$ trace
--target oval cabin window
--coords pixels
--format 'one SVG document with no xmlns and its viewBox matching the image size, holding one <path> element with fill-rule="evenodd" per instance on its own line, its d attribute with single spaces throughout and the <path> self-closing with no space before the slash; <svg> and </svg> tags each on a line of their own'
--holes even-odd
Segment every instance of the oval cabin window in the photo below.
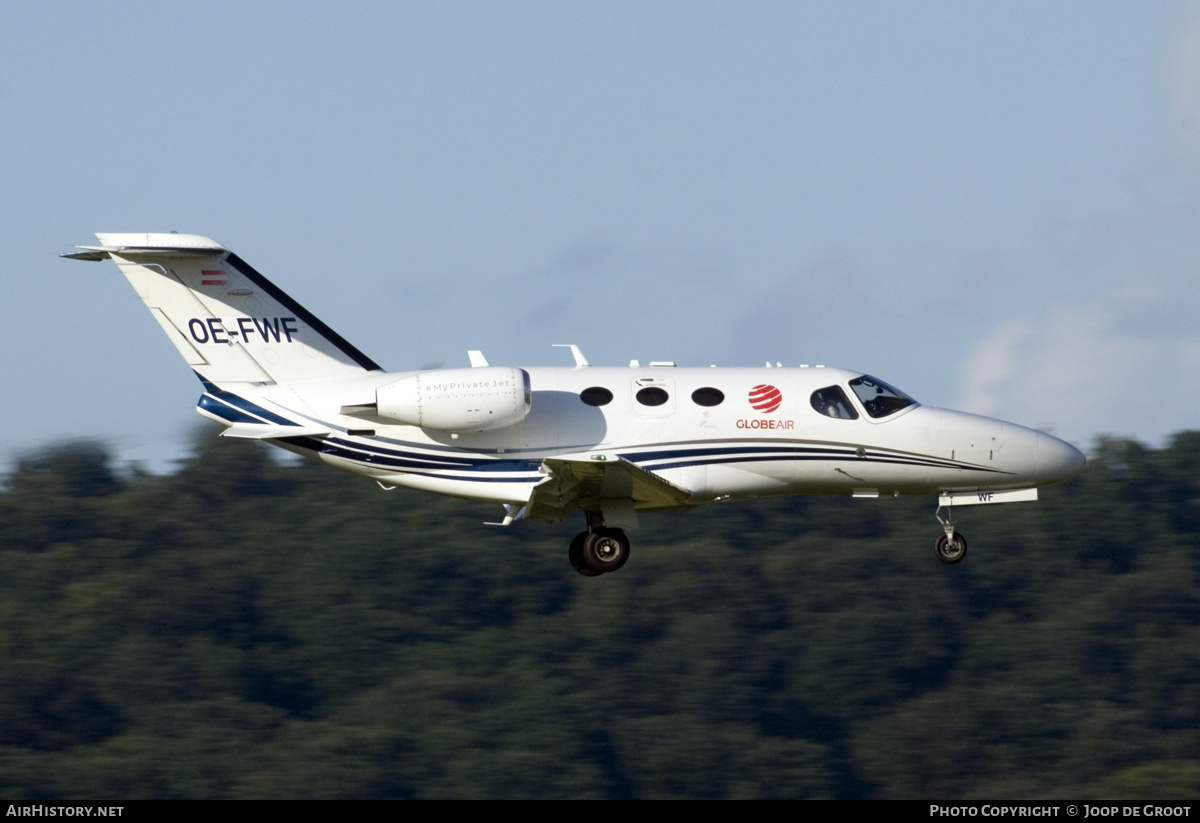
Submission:
<svg viewBox="0 0 1200 823">
<path fill-rule="evenodd" d="M 588 405 L 597 407 L 606 405 L 613 400 L 613 393 L 608 389 L 601 387 L 590 387 L 581 392 L 580 397 L 583 402 Z"/>
<path fill-rule="evenodd" d="M 694 391 L 691 396 L 694 403 L 700 406 L 709 407 L 720 405 L 725 399 L 723 392 L 718 389 L 711 387 L 703 387 Z"/>
<path fill-rule="evenodd" d="M 665 404 L 669 399 L 668 393 L 663 389 L 656 387 L 647 387 L 639 390 L 636 395 L 637 401 L 642 405 L 655 407 Z"/>
</svg>

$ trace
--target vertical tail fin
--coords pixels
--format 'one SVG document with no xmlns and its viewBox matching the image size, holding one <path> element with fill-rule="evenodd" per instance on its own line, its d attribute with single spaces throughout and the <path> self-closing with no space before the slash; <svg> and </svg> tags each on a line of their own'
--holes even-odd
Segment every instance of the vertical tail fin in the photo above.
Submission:
<svg viewBox="0 0 1200 823">
<path fill-rule="evenodd" d="M 112 259 L 120 268 L 187 363 L 206 380 L 218 385 L 229 383 L 287 383 L 357 375 L 382 368 L 233 253 L 216 242 L 198 235 L 160 234 L 98 234 L 101 245 L 63 256 L 74 259 L 93 260 Z"/>
</svg>

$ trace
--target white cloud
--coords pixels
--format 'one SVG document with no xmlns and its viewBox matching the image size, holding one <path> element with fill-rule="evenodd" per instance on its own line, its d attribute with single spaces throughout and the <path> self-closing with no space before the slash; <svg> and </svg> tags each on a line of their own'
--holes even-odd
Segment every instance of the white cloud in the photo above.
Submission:
<svg viewBox="0 0 1200 823">
<path fill-rule="evenodd" d="M 1194 284 L 1143 281 L 1123 286 L 1086 301 L 1058 304 L 1038 318 L 1006 321 L 973 346 L 963 362 L 959 408 L 1053 431 L 1058 435 L 1083 444 L 1099 433 L 1114 433 L 1158 444 L 1173 431 L 1200 427 L 1200 292 Z"/>
</svg>

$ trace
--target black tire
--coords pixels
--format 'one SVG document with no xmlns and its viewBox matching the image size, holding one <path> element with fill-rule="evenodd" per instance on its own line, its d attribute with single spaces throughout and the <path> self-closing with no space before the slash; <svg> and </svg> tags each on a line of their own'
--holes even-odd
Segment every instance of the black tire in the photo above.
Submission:
<svg viewBox="0 0 1200 823">
<path fill-rule="evenodd" d="M 954 532 L 950 539 L 943 533 L 935 540 L 935 554 L 940 561 L 947 564 L 954 564 L 960 562 L 965 556 L 967 552 L 967 542 L 961 533 Z"/>
<path fill-rule="evenodd" d="M 603 527 L 595 530 L 586 536 L 582 548 L 582 558 L 585 566 L 600 574 L 616 571 L 624 566 L 629 557 L 630 549 L 629 541 L 622 530 Z"/>
<path fill-rule="evenodd" d="M 587 566 L 583 558 L 583 549 L 584 543 L 589 534 L 587 531 L 580 533 L 571 541 L 568 552 L 570 563 L 577 572 L 587 577 L 596 576 L 600 573 Z"/>
</svg>

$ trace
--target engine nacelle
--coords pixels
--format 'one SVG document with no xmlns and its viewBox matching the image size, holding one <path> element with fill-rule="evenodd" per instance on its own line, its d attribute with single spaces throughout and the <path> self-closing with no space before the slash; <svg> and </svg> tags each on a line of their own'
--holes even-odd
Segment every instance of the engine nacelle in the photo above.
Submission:
<svg viewBox="0 0 1200 823">
<path fill-rule="evenodd" d="M 456 432 L 492 430 L 513 425 L 523 420 L 531 409 L 530 375 L 522 369 L 510 367 L 483 367 L 419 372 L 376 389 L 377 414 L 406 424 L 437 431 Z"/>
</svg>

